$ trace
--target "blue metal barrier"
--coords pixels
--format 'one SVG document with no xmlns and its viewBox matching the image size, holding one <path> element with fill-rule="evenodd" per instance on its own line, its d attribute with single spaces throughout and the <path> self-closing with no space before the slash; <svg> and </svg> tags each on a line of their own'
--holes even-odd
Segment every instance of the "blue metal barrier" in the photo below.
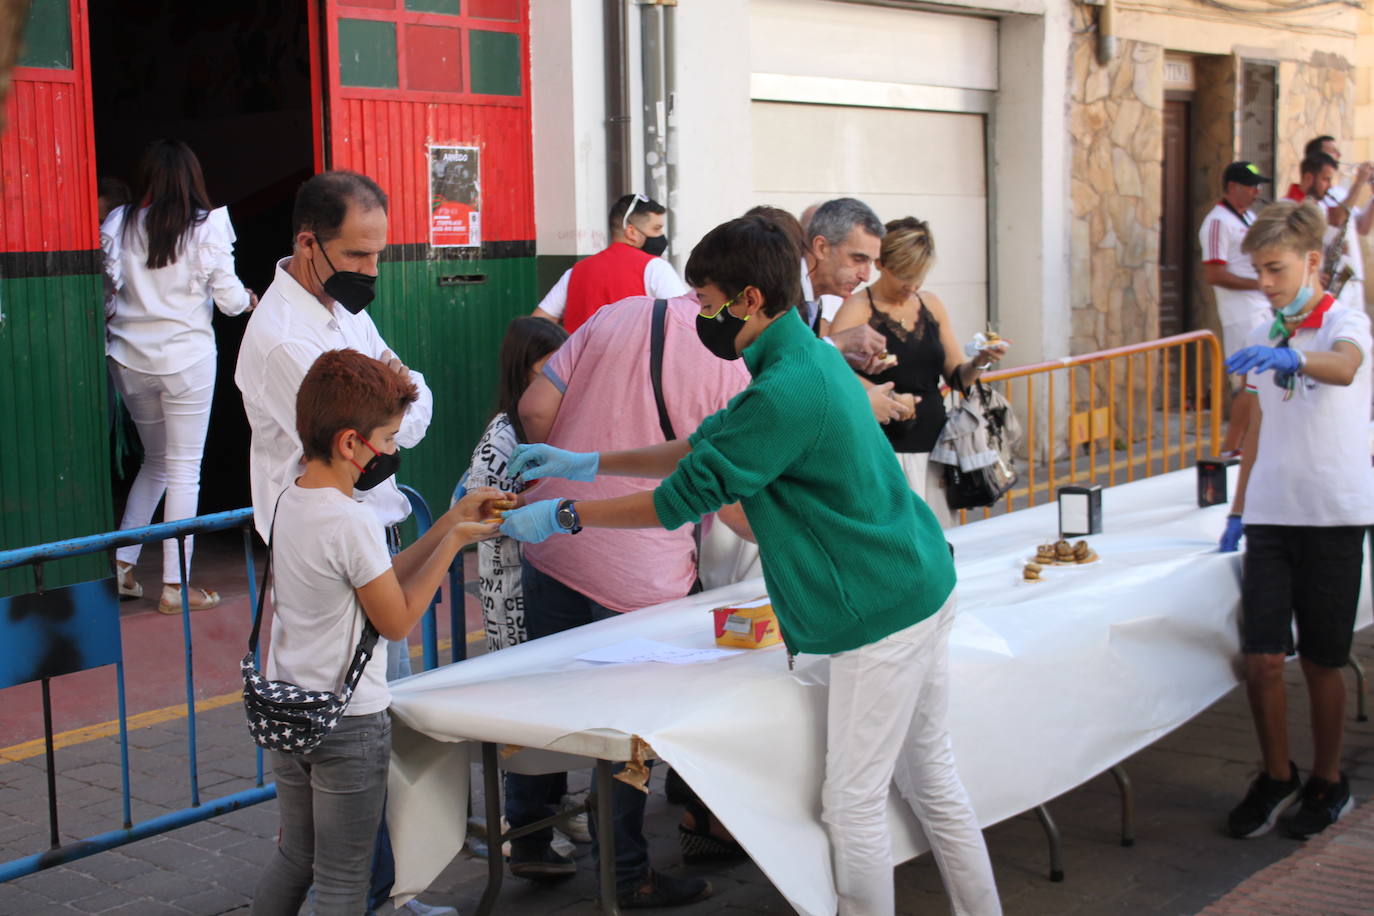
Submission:
<svg viewBox="0 0 1374 916">
<path fill-rule="evenodd" d="M 466 633 L 463 552 L 459 551 L 450 565 L 448 572 L 451 645 L 451 662 L 466 660 Z M 429 670 L 438 666 L 437 605 L 439 597 L 437 592 L 422 620 L 423 669 Z M 408 498 L 417 526 L 417 539 L 423 536 L 433 524 L 433 516 L 424 499 L 417 491 L 407 485 L 399 485 L 399 490 Z"/>
<path fill-rule="evenodd" d="M 0 552 L 0 570 L 28 566 L 33 570 L 35 592 L 0 599 L 0 643 L 7 647 L 0 659 L 0 689 L 39 680 L 43 698 L 49 810 L 49 850 L 0 863 L 0 882 L 9 880 L 275 798 L 275 783 L 264 783 L 263 751 L 257 748 L 255 787 L 204 802 L 199 795 L 194 679 L 185 537 L 234 528 L 242 529 L 250 615 L 257 606 L 257 585 L 253 552 L 253 510 L 247 508 L 143 527 L 69 539 Z M 43 588 L 43 564 L 60 559 L 105 551 L 127 545 L 153 543 L 170 538 L 177 539 L 180 568 L 191 806 L 135 824 L 132 820 L 126 699 L 117 587 L 113 577 L 56 589 Z M 54 677 L 113 664 L 117 690 L 123 827 L 63 845 L 60 839 L 50 680 Z M 448 570 L 453 662 L 466 659 L 466 640 L 462 556 L 460 552 Z M 426 670 L 439 666 L 436 610 L 439 596 L 437 591 L 422 621 L 423 665 Z M 409 498 L 420 536 L 433 525 L 433 515 L 417 491 L 404 485 L 399 488 Z"/>
<path fill-rule="evenodd" d="M 186 536 L 238 527 L 242 528 L 250 610 L 256 606 L 256 578 L 253 551 L 252 509 L 243 509 L 0 552 L 0 570 L 29 565 L 33 571 L 35 592 L 0 599 L 0 640 L 17 662 L 0 668 L 0 688 L 39 680 L 43 698 L 48 791 L 50 848 L 44 852 L 0 863 L 0 881 L 6 881 L 276 797 L 275 784 L 264 784 L 263 755 L 257 750 L 255 787 L 206 802 L 201 801 L 198 777 L 193 658 L 185 545 Z M 191 807 L 132 824 L 126 701 L 117 591 L 113 577 L 58 589 L 43 589 L 43 563 L 61 558 L 100 552 L 124 545 L 156 542 L 176 537 L 180 565 L 188 739 L 188 758 Z M 54 734 L 50 693 L 51 678 L 111 664 L 116 668 L 123 827 L 64 845 L 59 843 Z"/>
</svg>

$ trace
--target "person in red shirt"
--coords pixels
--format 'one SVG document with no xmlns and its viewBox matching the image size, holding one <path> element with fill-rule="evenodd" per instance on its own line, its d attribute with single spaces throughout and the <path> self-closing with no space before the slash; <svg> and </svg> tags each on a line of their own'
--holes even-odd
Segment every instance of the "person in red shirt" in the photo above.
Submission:
<svg viewBox="0 0 1374 916">
<path fill-rule="evenodd" d="M 1338 165 L 1336 160 L 1324 152 L 1319 152 L 1305 157 L 1300 166 L 1300 178 L 1298 183 L 1291 184 L 1284 198 L 1298 203 L 1309 197 L 1321 206 L 1335 181 Z"/>
<path fill-rule="evenodd" d="M 665 231 L 665 207 L 638 193 L 623 196 L 616 201 L 609 213 L 610 245 L 602 251 L 580 261 L 562 275 L 533 312 L 534 316 L 562 324 L 570 334 L 588 320 L 602 306 L 633 296 L 647 296 L 653 299 L 668 299 L 686 295 L 687 289 L 669 262 L 660 256 L 668 249 L 668 238 Z"/>
</svg>

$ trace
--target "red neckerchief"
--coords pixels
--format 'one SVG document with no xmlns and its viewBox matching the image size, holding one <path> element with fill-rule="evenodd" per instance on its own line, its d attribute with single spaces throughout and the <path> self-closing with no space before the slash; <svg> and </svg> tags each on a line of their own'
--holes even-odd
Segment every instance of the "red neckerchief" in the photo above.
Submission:
<svg viewBox="0 0 1374 916">
<path fill-rule="evenodd" d="M 1304 201 L 1307 195 L 1302 190 L 1298 184 L 1294 183 L 1290 187 L 1285 195 L 1285 199 L 1300 202 Z"/>
<path fill-rule="evenodd" d="M 1322 326 L 1325 313 L 1331 308 L 1335 301 L 1330 294 L 1326 293 L 1318 304 L 1295 329 L 1317 329 Z"/>
</svg>

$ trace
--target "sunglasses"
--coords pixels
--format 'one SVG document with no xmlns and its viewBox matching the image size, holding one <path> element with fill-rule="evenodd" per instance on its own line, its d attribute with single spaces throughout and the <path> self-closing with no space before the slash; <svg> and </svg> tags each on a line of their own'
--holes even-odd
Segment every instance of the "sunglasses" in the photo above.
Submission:
<svg viewBox="0 0 1374 916">
<path fill-rule="evenodd" d="M 622 219 L 622 230 L 627 229 L 630 217 L 641 202 L 646 204 L 650 202 L 648 197 L 636 192 L 630 204 L 626 209 Z"/>
</svg>

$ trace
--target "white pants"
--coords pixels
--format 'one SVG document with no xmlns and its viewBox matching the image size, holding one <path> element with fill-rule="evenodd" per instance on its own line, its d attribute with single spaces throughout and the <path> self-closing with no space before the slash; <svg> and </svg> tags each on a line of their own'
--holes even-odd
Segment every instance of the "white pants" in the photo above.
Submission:
<svg viewBox="0 0 1374 916">
<path fill-rule="evenodd" d="M 120 529 L 149 525 L 158 502 L 166 495 L 163 522 L 196 516 L 197 512 L 200 471 L 216 375 L 216 358 L 213 354 L 184 371 L 167 375 L 153 375 L 133 370 L 110 359 L 111 376 L 137 427 L 145 456 L 129 494 Z M 164 540 L 162 582 L 180 583 L 180 571 L 176 539 Z M 116 550 L 117 561 L 131 565 L 136 564 L 142 545 L 130 545 Z M 186 537 L 187 573 L 189 577 L 193 538 Z"/>
<path fill-rule="evenodd" d="M 936 615 L 872 644 L 831 656 L 826 764 L 822 796 L 822 816 L 830 836 L 840 916 L 891 916 L 894 912 L 893 859 L 885 809 L 890 785 L 894 780 L 903 799 L 911 806 L 927 837 L 955 913 L 994 916 L 1002 911 L 984 840 L 969 799 L 956 770 L 946 721 L 948 706 L 948 641 L 956 610 L 953 595 Z"/>
<path fill-rule="evenodd" d="M 896 456 L 911 489 L 927 503 L 934 513 L 941 527 L 946 529 L 952 526 L 953 515 L 948 506 L 944 483 L 944 464 L 930 462 L 929 452 L 915 453 L 897 452 Z"/>
</svg>

